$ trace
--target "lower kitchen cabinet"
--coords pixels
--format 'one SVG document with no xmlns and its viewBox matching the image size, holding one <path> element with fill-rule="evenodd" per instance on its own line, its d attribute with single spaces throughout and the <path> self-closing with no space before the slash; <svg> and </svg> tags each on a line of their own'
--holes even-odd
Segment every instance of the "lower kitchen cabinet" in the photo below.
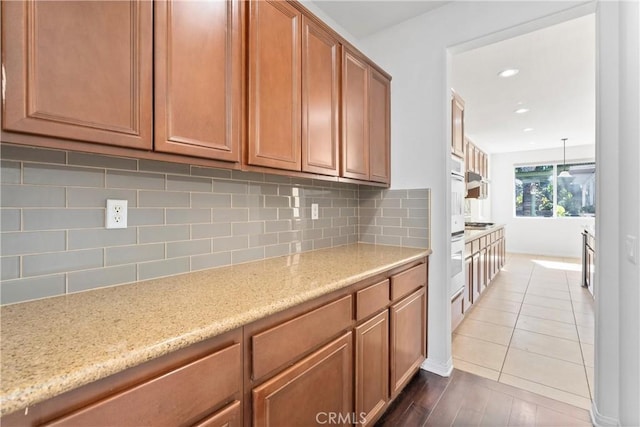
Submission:
<svg viewBox="0 0 640 427">
<path fill-rule="evenodd" d="M 380 415 L 388 401 L 389 395 L 389 313 L 387 309 L 361 325 L 355 328 L 356 354 L 356 367 L 355 414 L 365 414 L 363 419 L 358 420 L 360 425 L 370 425 L 372 421 Z"/>
<path fill-rule="evenodd" d="M 479 299 L 490 283 L 504 265 L 506 260 L 506 241 L 503 227 L 482 236 L 466 241 L 466 294 L 465 298 L 459 298 L 453 297 L 452 302 L 451 315 L 452 331 L 460 324 L 464 317 L 464 313 L 468 311 Z"/>
<path fill-rule="evenodd" d="M 76 426 L 81 425 L 108 426 L 172 425 L 208 427 L 217 426 L 266 426 L 334 424 L 345 425 L 371 425 L 379 419 L 390 403 L 404 388 L 426 357 L 428 258 L 422 258 L 378 274 L 374 277 L 244 325 L 235 330 L 176 351 L 29 407 L 28 416 L 22 410 L 2 417 L 2 426 Z"/>
<path fill-rule="evenodd" d="M 424 287 L 390 307 L 390 363 L 391 393 L 392 397 L 397 396 L 415 373 L 426 356 L 426 290 Z"/>
<path fill-rule="evenodd" d="M 242 422 L 242 356 L 241 329 L 233 331 L 191 346 L 63 394 L 52 399 L 32 406 L 28 411 L 19 411 L 2 418 L 2 426 L 130 426 L 153 425 L 239 426 Z"/>
<path fill-rule="evenodd" d="M 261 385 L 253 389 L 253 427 L 269 426 L 273 427 L 315 425 L 321 422 L 331 414 L 351 414 L 353 409 L 352 392 L 352 333 L 348 332 Z M 345 422 L 337 425 L 346 425 L 352 423 Z"/>
</svg>

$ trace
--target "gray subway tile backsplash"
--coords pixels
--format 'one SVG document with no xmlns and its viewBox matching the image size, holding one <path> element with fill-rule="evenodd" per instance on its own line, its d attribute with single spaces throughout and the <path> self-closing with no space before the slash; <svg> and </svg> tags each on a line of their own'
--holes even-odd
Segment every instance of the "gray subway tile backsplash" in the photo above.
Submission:
<svg viewBox="0 0 640 427">
<path fill-rule="evenodd" d="M 190 207 L 190 195 L 188 192 L 172 191 L 139 191 L 138 194 L 139 207 Z"/>
<path fill-rule="evenodd" d="M 102 267 L 104 260 L 104 249 L 95 249 L 61 252 L 55 252 L 31 255 L 26 255 L 22 257 L 22 276 L 25 277 L 67 272 L 92 268 Z"/>
<path fill-rule="evenodd" d="M 135 282 L 137 279 L 137 268 L 136 264 L 123 265 L 94 269 L 72 272 L 68 273 L 68 291 L 73 292 L 82 291 L 107 286 Z"/>
<path fill-rule="evenodd" d="M 117 246 L 131 245 L 137 243 L 137 234 L 135 228 L 130 227 L 126 229 L 114 229 L 96 228 L 88 229 L 68 230 L 68 249 L 71 250 L 93 248 L 99 248 Z M 58 230 L 54 233 L 60 233 Z"/>
<path fill-rule="evenodd" d="M 4 280 L 15 279 L 20 277 L 20 256 L 2 256 L 0 259 L 0 279 L 4 281 Z"/>
<path fill-rule="evenodd" d="M 74 187 L 105 187 L 105 172 L 103 169 L 78 167 L 63 165 L 59 165 L 36 163 L 24 163 L 23 168 L 23 184 L 48 185 Z"/>
<path fill-rule="evenodd" d="M 182 258 L 175 258 L 138 264 L 138 280 L 144 280 L 189 272 L 190 270 L 190 260 L 187 256 Z"/>
<path fill-rule="evenodd" d="M 23 230 L 71 229 L 90 228 L 98 228 L 104 226 L 104 209 L 76 209 L 72 208 L 58 209 L 23 209 Z"/>
<path fill-rule="evenodd" d="M 175 241 L 189 240 L 190 236 L 190 225 L 186 224 L 179 225 L 166 225 L 158 226 L 140 227 L 138 231 L 138 239 L 140 244 Z"/>
<path fill-rule="evenodd" d="M 33 254 L 45 252 L 57 252 L 66 250 L 66 231 L 41 231 L 39 232 L 23 232 L 3 233 L 0 243 L 1 247 L 0 252 L 4 255 L 16 255 Z"/>
<path fill-rule="evenodd" d="M 3 281 L 0 286 L 0 304 L 6 304 L 27 300 L 36 299 L 64 294 L 66 290 L 66 281 L 65 274 L 56 274 L 58 275 L 45 276 L 15 280 Z"/>
<path fill-rule="evenodd" d="M 67 207 L 98 207 L 103 208 L 105 205 L 105 200 L 110 199 L 127 200 L 129 209 L 137 207 L 137 191 L 129 189 L 109 189 L 70 187 L 66 189 Z"/>
<path fill-rule="evenodd" d="M 21 163 L 7 160 L 0 161 L 0 183 L 5 184 L 21 184 Z"/>
<path fill-rule="evenodd" d="M 429 189 L 387 190 L 374 187 L 252 172 L 224 170 L 199 166 L 43 149 L 36 149 L 2 144 L 0 151 L 3 189 L 0 216 L 2 231 L 0 253 L 2 264 L 2 304 L 126 283 L 133 281 L 234 264 L 357 242 L 425 247 L 429 245 Z M 129 200 L 128 229 L 104 229 L 104 206 L 108 198 Z M 311 203 L 319 204 L 320 219 L 311 220 Z"/>
<path fill-rule="evenodd" d="M 2 208 L 0 211 L 0 231 L 4 232 L 15 231 L 19 231 L 21 227 L 21 209 L 8 209 Z"/>
<path fill-rule="evenodd" d="M 0 199 L 3 208 L 8 207 L 65 207 L 65 188 L 61 187 L 49 187 L 30 185 L 2 185 L 0 189 Z"/>
</svg>

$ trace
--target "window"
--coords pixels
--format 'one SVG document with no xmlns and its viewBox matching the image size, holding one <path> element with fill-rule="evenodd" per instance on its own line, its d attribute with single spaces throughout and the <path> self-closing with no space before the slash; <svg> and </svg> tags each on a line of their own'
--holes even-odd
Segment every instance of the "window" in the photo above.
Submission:
<svg viewBox="0 0 640 427">
<path fill-rule="evenodd" d="M 595 162 L 562 165 L 552 164 L 529 166 L 520 166 L 515 168 L 515 216 L 520 217 L 570 217 L 591 216 L 595 215 Z M 563 177 L 559 174 L 565 170 L 569 172 L 570 177 Z"/>
</svg>

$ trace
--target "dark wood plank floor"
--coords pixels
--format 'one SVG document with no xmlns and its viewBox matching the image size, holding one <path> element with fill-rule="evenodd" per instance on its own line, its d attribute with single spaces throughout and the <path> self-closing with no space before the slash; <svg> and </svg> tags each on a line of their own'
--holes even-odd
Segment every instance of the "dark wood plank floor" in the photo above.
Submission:
<svg viewBox="0 0 640 427">
<path fill-rule="evenodd" d="M 462 371 L 456 370 L 447 378 L 420 370 L 389 408 L 377 424 L 378 427 L 414 426 L 591 426 L 590 417 L 588 411 L 523 390 Z"/>
</svg>

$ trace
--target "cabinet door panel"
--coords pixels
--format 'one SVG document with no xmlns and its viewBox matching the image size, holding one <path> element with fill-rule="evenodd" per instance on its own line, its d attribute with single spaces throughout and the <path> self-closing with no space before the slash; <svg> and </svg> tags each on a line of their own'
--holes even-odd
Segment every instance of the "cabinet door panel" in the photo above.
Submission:
<svg viewBox="0 0 640 427">
<path fill-rule="evenodd" d="M 196 427 L 239 427 L 242 425 L 241 420 L 241 406 L 240 401 L 235 401 L 193 426 Z"/>
<path fill-rule="evenodd" d="M 369 131 L 370 153 L 370 180 L 383 183 L 390 183 L 390 177 L 390 81 L 382 74 L 370 67 L 369 94 Z"/>
<path fill-rule="evenodd" d="M 291 170 L 301 170 L 301 157 L 300 153 L 301 141 L 301 64 L 300 60 L 301 48 L 301 13 L 287 2 L 266 0 L 250 2 L 249 43 L 249 113 L 248 164 Z"/>
<path fill-rule="evenodd" d="M 360 420 L 362 425 L 368 425 L 382 411 L 389 397 L 389 334 L 388 309 L 356 328 L 356 390 L 355 413 L 359 414 L 366 413 L 365 420 Z"/>
<path fill-rule="evenodd" d="M 152 4 L 148 2 L 126 1 L 84 1 L 52 2 L 31 0 L 18 2 L 3 2 L 3 63 L 6 79 L 6 95 L 4 101 L 3 129 L 13 131 L 129 147 L 151 149 L 152 103 Z"/>
<path fill-rule="evenodd" d="M 343 116 L 342 125 L 343 136 L 342 141 L 343 146 L 342 171 L 341 175 L 345 177 L 365 180 L 369 180 L 369 137 L 368 114 L 368 82 L 369 76 L 367 64 L 352 54 L 347 49 L 343 47 L 343 65 L 342 112 Z"/>
<path fill-rule="evenodd" d="M 416 371 L 426 356 L 426 292 L 424 287 L 389 308 L 391 314 L 390 325 L 390 361 L 391 393 L 392 397 L 396 396 L 410 379 L 412 374 Z"/>
<path fill-rule="evenodd" d="M 241 108 L 241 50 L 240 5 L 238 0 L 221 2 L 183 1 L 172 0 L 155 2 L 155 150 L 237 162 L 240 158 L 239 151 Z"/>
<path fill-rule="evenodd" d="M 346 415 L 353 411 L 352 384 L 352 333 L 349 332 L 257 387 L 252 390 L 253 406 L 253 427 L 270 426 L 292 426 L 317 425 L 319 414 L 333 412 Z"/>
<path fill-rule="evenodd" d="M 303 17 L 302 38 L 302 171 L 338 176 L 338 158 L 339 136 L 338 116 L 339 106 L 340 52 L 340 45 L 336 38 L 312 21 Z"/>
<path fill-rule="evenodd" d="M 451 143 L 452 153 L 453 154 L 464 159 L 464 103 L 455 93 L 452 98 L 451 108 L 452 120 L 452 139 Z"/>
</svg>

